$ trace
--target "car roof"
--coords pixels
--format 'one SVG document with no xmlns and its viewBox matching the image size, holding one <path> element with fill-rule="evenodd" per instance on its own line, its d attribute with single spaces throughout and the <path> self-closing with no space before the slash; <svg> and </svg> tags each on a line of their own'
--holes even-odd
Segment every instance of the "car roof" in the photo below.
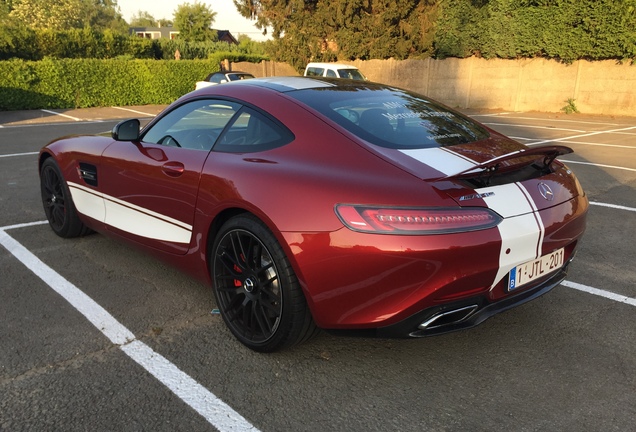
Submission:
<svg viewBox="0 0 636 432">
<path fill-rule="evenodd" d="M 210 75 L 218 75 L 237 74 L 248 75 L 252 75 L 251 73 L 239 71 L 217 71 L 219 72 L 214 72 Z"/>
<path fill-rule="evenodd" d="M 327 68 L 348 69 L 358 69 L 354 66 L 346 64 L 334 63 L 312 62 L 307 65 L 307 67 L 320 67 Z"/>
<path fill-rule="evenodd" d="M 276 77 L 255 78 L 247 80 L 234 81 L 224 84 L 225 89 L 235 86 L 255 86 L 283 93 L 299 90 L 304 90 L 326 88 L 348 88 L 353 87 L 360 90 L 363 87 L 376 90 L 393 88 L 386 85 L 368 81 L 362 81 L 348 80 L 336 78 L 297 76 L 280 76 Z"/>
</svg>

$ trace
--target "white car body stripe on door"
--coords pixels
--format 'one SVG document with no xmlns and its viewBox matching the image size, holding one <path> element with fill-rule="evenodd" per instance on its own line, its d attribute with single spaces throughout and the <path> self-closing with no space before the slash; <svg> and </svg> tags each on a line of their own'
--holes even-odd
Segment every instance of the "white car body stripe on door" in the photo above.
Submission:
<svg viewBox="0 0 636 432">
<path fill-rule="evenodd" d="M 189 244 L 192 236 L 192 226 L 180 221 L 104 194 L 78 184 L 69 182 L 69 189 L 78 212 L 118 229 L 136 235 L 151 239 L 176 243 Z"/>
<path fill-rule="evenodd" d="M 75 206 L 78 212 L 101 222 L 105 222 L 105 206 L 103 198 L 101 194 L 75 183 L 68 182 L 68 186 Z"/>
</svg>

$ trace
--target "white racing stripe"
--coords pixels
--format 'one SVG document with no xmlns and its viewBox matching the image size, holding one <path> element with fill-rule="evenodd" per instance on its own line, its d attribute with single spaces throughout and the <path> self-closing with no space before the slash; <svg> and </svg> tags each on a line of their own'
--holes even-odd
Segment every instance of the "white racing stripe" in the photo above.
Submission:
<svg viewBox="0 0 636 432">
<path fill-rule="evenodd" d="M 501 245 L 498 271 L 491 287 L 492 288 L 516 266 L 537 258 L 541 255 L 541 247 L 544 236 L 545 228 L 530 194 L 521 183 L 513 183 L 504 185 L 475 189 L 476 194 L 490 195 L 482 198 L 488 207 L 504 218 L 497 227 L 501 238 Z M 399 150 L 404 154 L 409 156 L 447 175 L 451 175 L 466 171 L 474 167 L 477 163 L 446 148 L 431 148 L 415 150 Z"/>
<path fill-rule="evenodd" d="M 525 262 L 538 258 L 541 254 L 541 248 L 545 230 L 542 222 L 537 212 L 537 208 L 525 187 L 519 183 L 476 189 L 476 193 L 483 194 L 493 191 L 493 194 L 483 198 L 489 208 L 501 215 L 504 219 L 497 227 L 501 237 L 501 246 L 499 260 L 499 269 L 491 287 L 493 287 L 516 266 Z"/>
<path fill-rule="evenodd" d="M 408 149 L 398 150 L 402 153 L 415 159 L 420 162 L 429 166 L 439 171 L 448 176 L 474 168 L 477 164 L 473 161 L 449 150 L 444 148 L 426 148 L 424 149 Z"/>
<path fill-rule="evenodd" d="M 189 244 L 192 236 L 192 226 L 180 221 L 107 195 L 98 192 L 94 190 L 72 182 L 68 182 L 72 197 L 78 212 L 115 228 L 146 238 L 176 243 Z"/>
<path fill-rule="evenodd" d="M 67 182 L 72 198 L 73 202 L 78 212 L 82 214 L 104 223 L 106 218 L 104 199 L 102 194 L 80 185 L 72 182 Z"/>
</svg>

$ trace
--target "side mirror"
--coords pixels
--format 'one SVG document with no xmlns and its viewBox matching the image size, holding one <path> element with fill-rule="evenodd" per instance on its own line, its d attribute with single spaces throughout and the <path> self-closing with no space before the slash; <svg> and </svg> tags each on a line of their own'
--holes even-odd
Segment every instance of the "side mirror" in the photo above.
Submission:
<svg viewBox="0 0 636 432">
<path fill-rule="evenodd" d="M 126 120 L 119 123 L 113 128 L 112 133 L 112 138 L 117 141 L 139 141 L 140 121 L 136 119 L 129 119 L 131 120 Z"/>
</svg>

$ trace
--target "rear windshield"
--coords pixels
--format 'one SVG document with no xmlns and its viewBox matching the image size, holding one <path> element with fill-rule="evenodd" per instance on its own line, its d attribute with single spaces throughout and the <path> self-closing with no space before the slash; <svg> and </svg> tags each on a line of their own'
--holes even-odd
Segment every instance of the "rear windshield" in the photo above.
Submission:
<svg viewBox="0 0 636 432">
<path fill-rule="evenodd" d="M 481 126 L 464 116 L 422 96 L 401 90 L 372 85 L 366 86 L 333 87 L 306 89 L 289 92 L 288 95 L 300 101 L 326 116 L 347 130 L 365 140 L 383 147 L 399 149 L 413 149 L 449 146 L 474 142 L 488 138 L 488 132 Z"/>
</svg>

